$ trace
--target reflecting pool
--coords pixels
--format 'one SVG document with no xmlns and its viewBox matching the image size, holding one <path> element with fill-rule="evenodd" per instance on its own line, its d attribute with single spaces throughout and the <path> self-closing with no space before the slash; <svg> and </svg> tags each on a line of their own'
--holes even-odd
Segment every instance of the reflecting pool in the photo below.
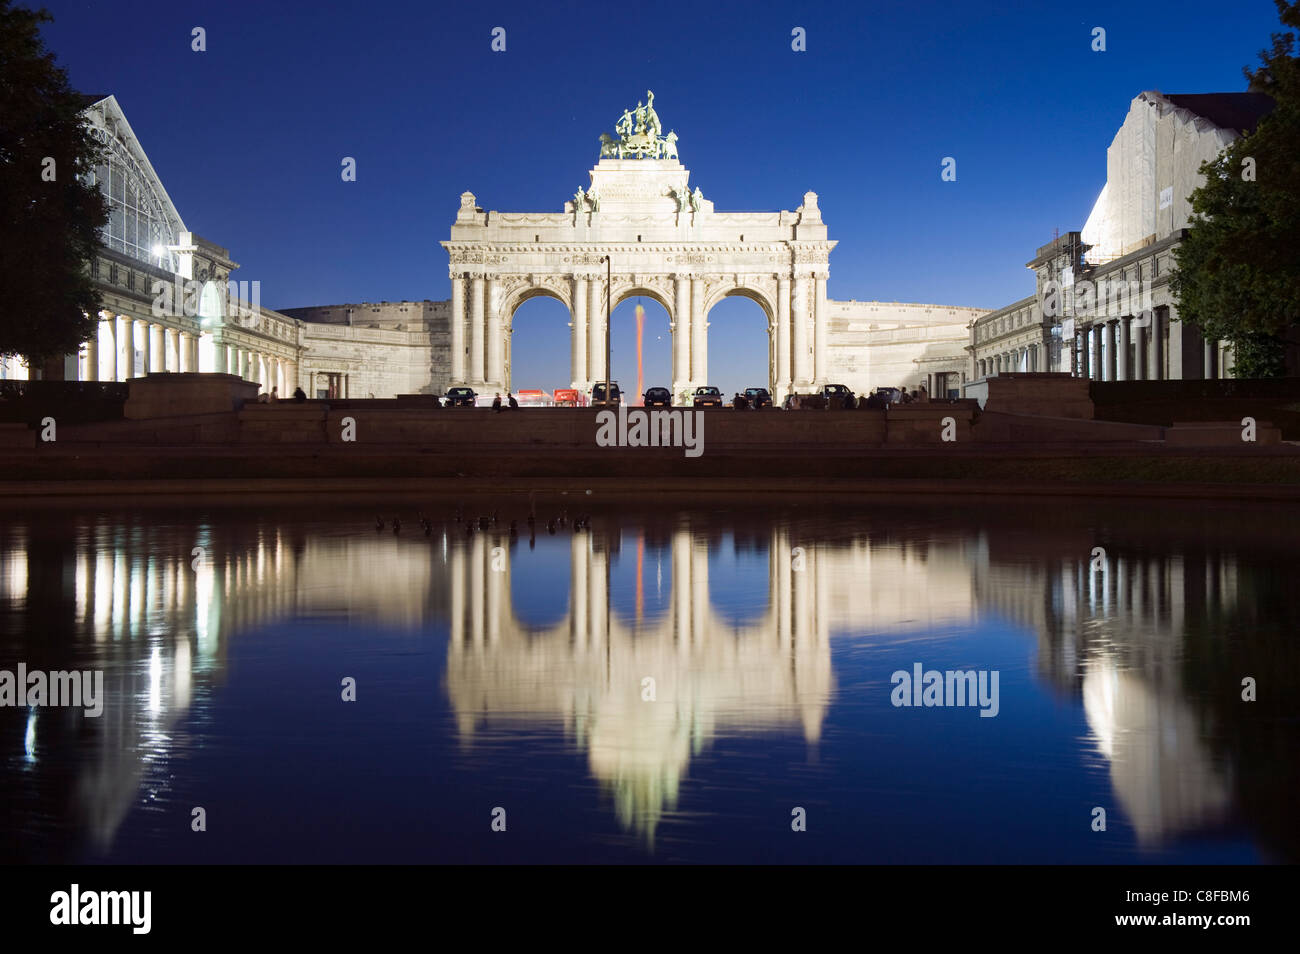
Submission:
<svg viewBox="0 0 1300 954">
<path fill-rule="evenodd" d="M 1300 678 L 1297 517 L 1288 507 L 1074 499 L 857 502 L 824 498 L 731 499 L 659 506 L 574 495 L 259 505 L 214 501 L 181 507 L 77 505 L 0 510 L 0 671 L 102 673 L 101 713 L 18 692 L 0 710 L 0 766 L 5 794 L 0 857 L 9 862 L 1209 862 L 1300 861 L 1294 805 Z"/>
</svg>

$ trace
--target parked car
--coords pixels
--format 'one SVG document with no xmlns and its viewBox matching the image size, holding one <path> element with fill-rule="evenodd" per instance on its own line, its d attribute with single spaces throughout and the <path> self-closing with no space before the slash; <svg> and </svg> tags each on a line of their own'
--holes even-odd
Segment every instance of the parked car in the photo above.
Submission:
<svg viewBox="0 0 1300 954">
<path fill-rule="evenodd" d="M 586 405 L 585 399 L 580 390 L 572 388 L 556 388 L 554 392 L 553 402 L 555 407 L 580 407 Z"/>
<path fill-rule="evenodd" d="M 886 404 L 894 404 L 901 402 L 902 393 L 900 389 L 895 387 L 880 387 L 873 390 L 872 394 L 880 396 Z"/>
<path fill-rule="evenodd" d="M 444 404 L 447 407 L 457 407 L 461 406 L 470 407 L 476 406 L 476 394 L 470 387 L 452 387 L 446 393 Z"/>
<path fill-rule="evenodd" d="M 766 407 L 773 407 L 773 402 L 770 394 L 767 389 L 759 387 L 754 387 L 745 389 L 744 395 L 749 407 L 753 409 L 760 409 Z"/>
<path fill-rule="evenodd" d="M 648 407 L 670 407 L 672 403 L 672 395 L 669 389 L 664 387 L 651 387 L 643 394 L 643 406 Z"/>
<path fill-rule="evenodd" d="M 696 389 L 693 398 L 693 407 L 722 407 L 723 403 L 722 396 L 718 388 L 711 386 L 701 386 Z"/>
<path fill-rule="evenodd" d="M 854 394 L 847 386 L 836 384 L 828 384 L 823 386 L 822 391 L 828 402 L 827 406 L 832 409 L 854 409 L 858 405 Z"/>
<path fill-rule="evenodd" d="M 607 401 L 605 392 L 606 384 L 605 380 L 593 383 L 591 401 L 591 406 L 618 406 L 621 402 L 621 391 L 617 381 L 610 382 L 610 394 Z"/>
</svg>

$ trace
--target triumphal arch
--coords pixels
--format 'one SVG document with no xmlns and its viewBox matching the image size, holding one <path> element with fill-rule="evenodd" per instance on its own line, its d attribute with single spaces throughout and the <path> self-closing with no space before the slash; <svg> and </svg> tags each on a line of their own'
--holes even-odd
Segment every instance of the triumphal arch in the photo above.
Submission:
<svg viewBox="0 0 1300 954">
<path fill-rule="evenodd" d="M 645 102 L 624 111 L 611 133 L 601 133 L 599 157 L 586 188 L 579 187 L 560 213 L 487 212 L 477 206 L 474 194 L 465 191 L 446 249 L 450 259 L 450 380 L 483 391 L 511 387 L 509 340 L 516 308 L 531 297 L 548 296 L 563 302 L 570 311 L 571 386 L 585 390 L 606 376 L 606 274 L 610 274 L 609 309 L 633 296 L 651 297 L 668 312 L 671 330 L 673 391 L 677 402 L 697 386 L 709 383 L 708 313 L 724 297 L 738 295 L 755 300 L 767 317 L 769 340 L 769 387 L 778 400 L 792 390 L 805 390 L 832 380 L 828 359 L 830 339 L 826 289 L 830 253 L 836 243 L 828 239 L 814 192 L 807 192 L 797 210 L 773 212 L 718 212 L 678 161 L 676 131 L 664 133 L 649 90 Z"/>
</svg>

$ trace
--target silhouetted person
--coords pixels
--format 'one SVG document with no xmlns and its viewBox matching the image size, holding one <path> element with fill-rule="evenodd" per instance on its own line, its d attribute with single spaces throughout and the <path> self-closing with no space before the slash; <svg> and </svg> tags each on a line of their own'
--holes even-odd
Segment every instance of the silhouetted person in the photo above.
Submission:
<svg viewBox="0 0 1300 954">
<path fill-rule="evenodd" d="M 307 396 L 301 387 L 296 387 L 293 393 L 293 397 L 294 401 L 300 403 L 305 402 Z"/>
<path fill-rule="evenodd" d="M 519 404 L 517 400 L 511 392 L 507 392 L 507 396 L 509 407 L 512 409 L 518 408 Z"/>
<path fill-rule="evenodd" d="M 497 393 L 492 404 L 493 410 L 499 414 L 502 410 L 502 400 L 501 395 Z"/>
</svg>

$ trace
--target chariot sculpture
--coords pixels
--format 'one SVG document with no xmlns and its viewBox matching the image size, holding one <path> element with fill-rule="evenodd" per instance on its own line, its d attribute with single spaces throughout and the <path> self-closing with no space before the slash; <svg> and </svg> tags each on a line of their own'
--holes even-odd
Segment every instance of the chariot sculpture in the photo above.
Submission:
<svg viewBox="0 0 1300 954">
<path fill-rule="evenodd" d="M 671 129 L 666 136 L 661 136 L 662 126 L 653 105 L 654 93 L 648 89 L 644 106 L 639 100 L 635 108 L 626 108 L 615 125 L 616 137 L 604 132 L 600 137 L 600 158 L 677 159 L 677 136 Z"/>
</svg>

